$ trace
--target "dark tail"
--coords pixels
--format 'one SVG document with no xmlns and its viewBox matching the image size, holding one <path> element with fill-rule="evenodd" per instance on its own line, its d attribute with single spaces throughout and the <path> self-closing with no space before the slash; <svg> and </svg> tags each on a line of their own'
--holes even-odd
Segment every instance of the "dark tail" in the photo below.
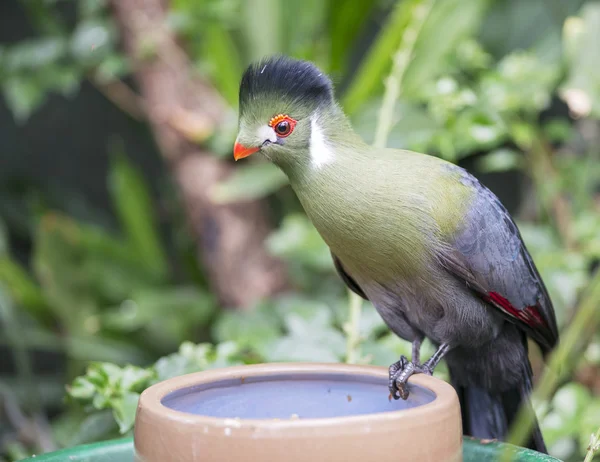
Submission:
<svg viewBox="0 0 600 462">
<path fill-rule="evenodd" d="M 507 434 L 515 420 L 519 409 L 522 405 L 526 406 L 533 412 L 529 399 L 532 388 L 532 372 L 528 361 L 523 372 L 523 380 L 521 386 L 495 395 L 481 388 L 469 386 L 455 386 L 460 401 L 463 425 L 463 433 L 476 438 L 485 439 L 494 439 L 505 441 Z M 536 451 L 548 454 L 537 420 L 534 414 L 534 423 L 527 447 Z"/>
</svg>

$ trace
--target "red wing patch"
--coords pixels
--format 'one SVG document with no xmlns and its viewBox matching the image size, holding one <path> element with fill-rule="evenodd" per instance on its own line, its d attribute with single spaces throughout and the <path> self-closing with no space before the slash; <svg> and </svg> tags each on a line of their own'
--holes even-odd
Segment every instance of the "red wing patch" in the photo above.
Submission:
<svg viewBox="0 0 600 462">
<path fill-rule="evenodd" d="M 539 312 L 537 306 L 528 306 L 520 310 L 515 308 L 506 298 L 495 292 L 488 292 L 487 301 L 492 303 L 506 313 L 533 328 L 543 327 L 547 329 L 548 325 Z"/>
</svg>

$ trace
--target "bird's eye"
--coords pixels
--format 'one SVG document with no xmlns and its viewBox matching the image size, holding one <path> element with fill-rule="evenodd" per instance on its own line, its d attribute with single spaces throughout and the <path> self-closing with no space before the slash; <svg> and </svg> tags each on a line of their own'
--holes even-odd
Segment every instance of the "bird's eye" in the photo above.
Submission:
<svg viewBox="0 0 600 462">
<path fill-rule="evenodd" d="M 286 120 L 284 120 L 276 125 L 275 129 L 276 133 L 280 136 L 286 136 L 290 133 L 291 129 L 291 127 L 290 123 Z"/>
<path fill-rule="evenodd" d="M 278 137 L 283 138 L 289 136 L 292 132 L 296 124 L 296 120 L 293 119 L 288 116 L 283 114 L 279 114 L 272 118 L 269 122 L 269 126 L 273 128 L 276 133 Z"/>
</svg>

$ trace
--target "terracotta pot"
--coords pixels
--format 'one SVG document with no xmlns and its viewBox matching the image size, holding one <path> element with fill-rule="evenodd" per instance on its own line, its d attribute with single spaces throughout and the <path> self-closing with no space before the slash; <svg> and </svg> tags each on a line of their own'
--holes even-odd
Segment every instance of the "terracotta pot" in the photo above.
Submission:
<svg viewBox="0 0 600 462">
<path fill-rule="evenodd" d="M 388 370 L 380 367 L 333 364 L 274 363 L 218 369 L 177 377 L 152 386 L 142 394 L 137 411 L 134 438 L 136 462 L 246 461 L 275 462 L 342 461 L 347 462 L 462 461 L 462 430 L 458 398 L 451 385 L 432 377 L 417 374 L 409 380 L 409 400 L 390 400 L 387 388 Z"/>
</svg>

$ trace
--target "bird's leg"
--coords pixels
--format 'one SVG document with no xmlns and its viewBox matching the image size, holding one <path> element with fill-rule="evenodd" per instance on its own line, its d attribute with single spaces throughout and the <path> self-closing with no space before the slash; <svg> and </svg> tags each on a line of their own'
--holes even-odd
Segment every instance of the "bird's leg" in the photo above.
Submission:
<svg viewBox="0 0 600 462">
<path fill-rule="evenodd" d="M 420 336 L 413 340 L 412 345 L 412 356 L 411 360 L 413 364 L 418 365 L 420 365 L 420 350 L 423 338 L 424 337 Z"/>
<path fill-rule="evenodd" d="M 396 395 L 397 395 L 396 379 L 401 371 L 406 367 L 409 362 L 407 358 L 403 354 L 398 361 L 389 367 L 389 388 L 391 395 L 398 399 Z M 412 342 L 412 355 L 411 362 L 416 366 L 420 366 L 420 350 L 423 338 L 423 336 L 417 336 Z"/>
<path fill-rule="evenodd" d="M 430 358 L 426 362 L 421 365 L 413 362 L 408 362 L 404 356 L 399 361 L 390 367 L 390 390 L 394 399 L 402 398 L 406 400 L 409 394 L 407 384 L 408 379 L 415 373 L 423 373 L 431 376 L 435 368 L 444 356 L 450 349 L 449 344 L 442 344 Z M 398 364 L 403 366 L 392 370 Z"/>
</svg>

